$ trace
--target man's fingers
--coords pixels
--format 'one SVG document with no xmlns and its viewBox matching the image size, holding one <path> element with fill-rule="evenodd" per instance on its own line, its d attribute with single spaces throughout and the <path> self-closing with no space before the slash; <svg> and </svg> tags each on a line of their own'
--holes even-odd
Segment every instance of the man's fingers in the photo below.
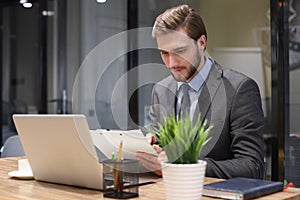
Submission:
<svg viewBox="0 0 300 200">
<path fill-rule="evenodd" d="M 139 160 L 140 164 L 144 166 L 144 167 L 150 171 L 152 171 L 159 175 L 161 175 L 161 169 L 160 164 L 158 160 L 158 156 L 156 156 L 142 152 L 138 152 L 137 155 L 137 159 Z"/>
<path fill-rule="evenodd" d="M 156 143 L 156 139 L 155 136 L 149 133 L 147 135 L 146 133 L 146 138 L 149 144 L 151 144 L 152 145 L 155 141 Z"/>
<path fill-rule="evenodd" d="M 168 159 L 166 154 L 165 151 L 163 151 L 159 154 L 158 158 L 158 162 L 161 163 L 163 161 L 167 161 Z"/>
<path fill-rule="evenodd" d="M 162 152 L 162 148 L 158 145 L 152 145 L 152 146 L 157 153 L 161 153 Z"/>
</svg>

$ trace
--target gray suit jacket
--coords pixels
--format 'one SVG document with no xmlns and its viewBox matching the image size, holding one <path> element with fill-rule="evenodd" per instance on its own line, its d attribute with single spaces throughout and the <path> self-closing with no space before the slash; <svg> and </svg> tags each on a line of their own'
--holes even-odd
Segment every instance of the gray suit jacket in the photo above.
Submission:
<svg viewBox="0 0 300 200">
<path fill-rule="evenodd" d="M 210 132 L 208 137 L 212 138 L 201 151 L 200 158 L 207 161 L 206 176 L 211 177 L 223 178 L 242 177 L 263 178 L 264 174 L 264 143 L 263 136 L 264 118 L 261 103 L 260 93 L 257 84 L 252 79 L 240 73 L 226 68 L 222 68 L 218 63 L 213 62 L 212 68 L 206 81 L 205 82 L 199 98 L 198 108 L 195 113 L 194 119 L 200 112 L 202 120 L 207 119 L 214 127 Z M 163 123 L 163 116 L 175 116 L 176 90 L 176 82 L 171 75 L 155 85 L 152 92 L 152 105 L 150 109 L 150 117 L 154 126 L 158 123 Z"/>
</svg>

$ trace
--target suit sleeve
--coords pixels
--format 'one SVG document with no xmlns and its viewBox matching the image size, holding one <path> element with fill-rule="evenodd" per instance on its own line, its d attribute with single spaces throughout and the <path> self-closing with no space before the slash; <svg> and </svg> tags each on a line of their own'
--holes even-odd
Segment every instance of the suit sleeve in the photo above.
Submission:
<svg viewBox="0 0 300 200">
<path fill-rule="evenodd" d="M 238 87 L 231 103 L 231 108 L 229 111 L 229 135 L 231 138 L 230 150 L 232 153 L 232 158 L 224 160 L 217 160 L 208 157 L 204 158 L 207 162 L 206 176 L 211 177 L 225 178 L 240 177 L 260 178 L 264 178 L 264 146 L 265 146 L 263 138 L 264 118 L 261 103 L 261 98 L 257 84 L 252 79 L 245 79 Z"/>
<path fill-rule="evenodd" d="M 154 129 L 152 128 L 157 128 L 157 125 L 159 121 L 159 111 L 160 113 L 159 108 L 160 110 L 159 105 L 159 100 L 158 95 L 156 91 L 157 89 L 157 85 L 154 85 L 152 92 L 151 99 L 151 105 L 149 111 L 149 116 L 151 121 L 151 125 L 147 128 Z"/>
</svg>

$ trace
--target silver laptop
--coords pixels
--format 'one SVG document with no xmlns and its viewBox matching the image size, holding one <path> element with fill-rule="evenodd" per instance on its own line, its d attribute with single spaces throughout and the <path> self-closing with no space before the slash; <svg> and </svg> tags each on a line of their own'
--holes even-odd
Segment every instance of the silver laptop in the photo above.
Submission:
<svg viewBox="0 0 300 200">
<path fill-rule="evenodd" d="M 97 154 L 89 130 L 88 124 L 84 115 L 19 115 L 17 114 L 12 116 L 26 155 L 32 168 L 33 175 L 36 180 L 62 184 L 102 190 L 103 188 L 102 171 L 102 164 L 99 164 Z"/>
</svg>

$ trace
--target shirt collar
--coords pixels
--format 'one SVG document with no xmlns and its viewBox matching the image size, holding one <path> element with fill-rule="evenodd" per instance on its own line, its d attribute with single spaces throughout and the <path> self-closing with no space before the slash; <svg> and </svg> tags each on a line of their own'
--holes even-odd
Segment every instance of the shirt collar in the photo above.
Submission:
<svg viewBox="0 0 300 200">
<path fill-rule="evenodd" d="M 207 78 L 212 65 L 212 61 L 208 58 L 206 57 L 204 66 L 203 67 L 196 75 L 188 84 L 195 92 L 198 92 L 206 79 Z M 178 82 L 177 87 L 178 90 L 179 88 L 184 82 Z"/>
</svg>

